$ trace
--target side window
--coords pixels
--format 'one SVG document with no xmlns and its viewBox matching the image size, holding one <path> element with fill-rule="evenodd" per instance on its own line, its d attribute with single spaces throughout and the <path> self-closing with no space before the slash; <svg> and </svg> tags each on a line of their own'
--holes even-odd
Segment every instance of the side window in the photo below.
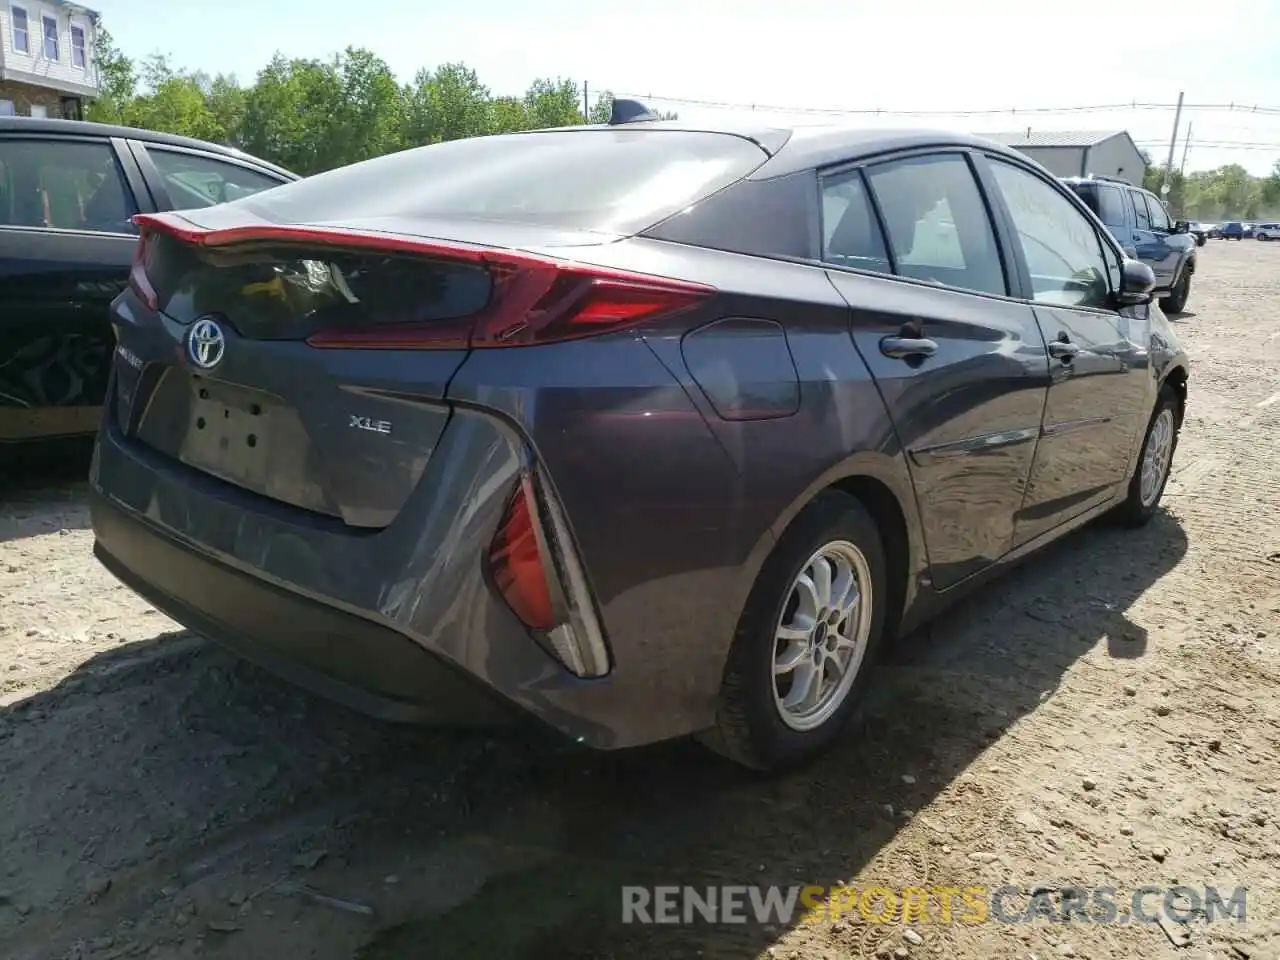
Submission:
<svg viewBox="0 0 1280 960">
<path fill-rule="evenodd" d="M 1167 232 L 1173 230 L 1165 208 L 1153 195 L 1145 194 L 1141 196 L 1147 201 L 1152 229 Z"/>
<path fill-rule="evenodd" d="M 1065 197 L 1051 185 L 1030 172 L 993 158 L 990 162 L 995 180 L 1010 212 L 1031 276 L 1033 299 L 1037 302 L 1062 306 L 1083 306 L 1104 308 L 1109 305 L 1110 269 L 1105 249 L 1092 223 Z"/>
<path fill-rule="evenodd" d="M 1136 218 L 1136 225 L 1138 229 L 1147 230 L 1151 229 L 1151 220 L 1145 199 L 1139 191 L 1133 190 L 1127 190 L 1128 194 L 1134 210 Z"/>
<path fill-rule="evenodd" d="M 188 209 L 205 207 L 242 198 L 280 185 L 282 181 L 268 174 L 233 163 L 202 155 L 180 152 L 147 145 L 146 150 L 163 180 L 175 208 Z"/>
<path fill-rule="evenodd" d="M 988 212 L 965 157 L 950 154 L 891 161 L 868 168 L 869 180 L 883 215 L 898 274 L 909 277 L 975 291 L 1004 295 L 1007 291 L 1006 281 Z"/>
<path fill-rule="evenodd" d="M 138 211 L 126 188 L 111 146 L 105 142 L 10 139 L 0 141 L 0 168 L 5 171 L 4 183 L 0 185 L 0 225 L 33 228 L 54 228 L 119 233 L 137 233 L 130 219 Z"/>
<path fill-rule="evenodd" d="M 1123 198 L 1119 189 L 1103 184 L 1097 184 L 1099 207 L 1096 211 L 1104 224 L 1115 227 L 1124 227 L 1127 222 L 1123 207 Z"/>
<path fill-rule="evenodd" d="M 30 55 L 30 45 L 30 23 L 27 11 L 24 7 L 11 6 L 10 10 L 12 23 L 12 42 L 14 52 Z"/>
<path fill-rule="evenodd" d="M 891 270 L 883 236 L 873 211 L 860 173 L 856 171 L 824 180 L 822 186 L 822 259 L 836 265 L 887 273 Z"/>
</svg>

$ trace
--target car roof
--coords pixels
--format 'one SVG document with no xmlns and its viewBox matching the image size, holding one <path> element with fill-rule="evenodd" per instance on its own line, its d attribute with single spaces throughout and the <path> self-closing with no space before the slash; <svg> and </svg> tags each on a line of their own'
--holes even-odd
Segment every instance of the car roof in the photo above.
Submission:
<svg viewBox="0 0 1280 960">
<path fill-rule="evenodd" d="M 52 136 L 88 136 L 125 138 L 158 145 L 184 147 L 246 161 L 293 179 L 297 178 L 296 174 L 267 161 L 234 148 L 183 136 L 129 127 L 85 121 L 7 116 L 0 118 L 0 133 L 31 133 Z"/>
<path fill-rule="evenodd" d="M 911 128 L 856 128 L 832 125 L 797 127 L 785 148 L 756 174 L 763 176 L 775 176 L 811 167 L 821 167 L 846 161 L 853 162 L 870 159 L 881 154 L 917 149 L 944 148 L 976 149 L 1003 156 L 1021 163 L 1031 163 L 1030 158 L 1015 149 L 979 136 L 945 129 Z"/>
<path fill-rule="evenodd" d="M 879 154 L 919 148 L 938 147 L 974 148 L 1002 155 L 1026 163 L 1029 158 L 1015 149 L 979 136 L 941 129 L 852 127 L 835 124 L 786 127 L 732 120 L 703 123 L 691 123 L 678 120 L 638 121 L 614 125 L 602 124 L 557 129 L 578 130 L 658 130 L 728 134 L 751 140 L 771 155 L 770 159 L 752 175 L 753 179 L 782 175 L 805 169 L 869 158 Z"/>
</svg>

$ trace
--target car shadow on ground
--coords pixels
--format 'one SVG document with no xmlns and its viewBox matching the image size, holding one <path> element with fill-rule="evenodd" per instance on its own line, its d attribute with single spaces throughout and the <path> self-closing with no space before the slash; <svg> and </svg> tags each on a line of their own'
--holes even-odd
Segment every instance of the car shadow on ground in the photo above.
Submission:
<svg viewBox="0 0 1280 960">
<path fill-rule="evenodd" d="M 89 515 L 83 505 L 85 484 L 92 452 L 92 441 L 72 441 L 38 446 L 0 446 L 0 543 L 62 529 L 87 529 Z"/>
<path fill-rule="evenodd" d="M 0 916 L 0 955 L 19 955 L 19 947 L 95 936 L 122 918 L 146 914 L 166 883 L 199 901 L 202 918 L 227 910 L 228 889 L 241 888 L 236 938 L 204 941 L 203 955 L 246 958 L 289 956 L 301 929 L 324 929 L 308 955 L 385 960 L 410 956 L 535 958 L 693 956 L 754 957 L 786 932 L 780 923 L 624 925 L 622 886 L 837 885 L 866 872 L 897 885 L 928 882 L 930 850 L 896 843 L 907 812 L 924 810 L 1013 724 L 1042 705 L 1077 659 L 1103 642 L 1110 657 L 1142 657 L 1148 637 L 1126 614 L 1135 601 L 1186 554 L 1186 537 L 1174 518 L 1163 512 L 1139 532 L 1093 526 L 1050 548 L 898 646 L 877 674 L 873 692 L 839 748 L 808 768 L 771 780 L 743 773 L 686 742 L 615 754 L 593 754 L 535 735 L 410 730 L 373 723 L 297 691 L 183 632 L 93 657 L 57 687 L 0 710 L 0 768 L 7 783 L 0 838 L 6 837 L 10 895 L 35 906 L 15 922 Z M 248 908 L 301 869 L 309 884 L 357 909 L 274 904 L 270 910 Z M 105 873 L 114 882 L 87 913 L 81 906 L 86 883 Z M 146 946 L 169 934 L 158 920 L 128 927 Z"/>
</svg>

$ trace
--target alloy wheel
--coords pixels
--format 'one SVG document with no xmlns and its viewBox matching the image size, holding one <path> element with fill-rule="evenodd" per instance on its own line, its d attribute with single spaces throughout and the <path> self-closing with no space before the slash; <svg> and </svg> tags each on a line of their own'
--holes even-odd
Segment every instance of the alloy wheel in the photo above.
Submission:
<svg viewBox="0 0 1280 960">
<path fill-rule="evenodd" d="M 828 543 L 813 553 L 793 582 L 775 633 L 773 676 L 774 701 L 780 717 L 787 726 L 800 732 L 815 729 L 829 720 L 845 701 L 863 664 L 871 631 L 873 607 L 872 580 L 868 560 L 854 544 L 843 540 Z"/>
<path fill-rule="evenodd" d="M 1154 503 L 1162 488 L 1170 466 L 1174 434 L 1174 420 L 1172 410 L 1165 408 L 1160 411 L 1150 430 L 1144 450 L 1140 486 L 1140 497 L 1143 507 L 1149 507 Z"/>
</svg>

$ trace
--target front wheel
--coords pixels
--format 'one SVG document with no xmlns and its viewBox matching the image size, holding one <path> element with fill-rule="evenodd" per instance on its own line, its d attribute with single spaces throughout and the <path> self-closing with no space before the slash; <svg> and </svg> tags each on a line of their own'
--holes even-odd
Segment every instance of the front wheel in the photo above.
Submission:
<svg viewBox="0 0 1280 960">
<path fill-rule="evenodd" d="M 1149 522 L 1157 510 L 1169 476 L 1172 458 L 1177 445 L 1181 419 L 1181 404 L 1175 392 L 1167 385 L 1162 388 L 1145 436 L 1141 453 L 1128 489 L 1126 500 L 1116 508 L 1114 517 L 1127 526 L 1142 526 Z"/>
<path fill-rule="evenodd" d="M 1162 310 L 1167 314 L 1178 314 L 1184 311 L 1189 297 L 1192 273 L 1190 269 L 1184 269 L 1168 296 L 1161 299 L 1160 304 Z"/>
<path fill-rule="evenodd" d="M 764 565 L 742 613 L 723 678 L 714 727 L 699 737 L 706 746 L 743 766 L 762 771 L 778 771 L 808 759 L 830 746 L 845 726 L 861 694 L 884 626 L 887 593 L 885 553 L 879 531 L 872 517 L 858 500 L 834 490 L 819 495 L 792 523 Z"/>
</svg>

